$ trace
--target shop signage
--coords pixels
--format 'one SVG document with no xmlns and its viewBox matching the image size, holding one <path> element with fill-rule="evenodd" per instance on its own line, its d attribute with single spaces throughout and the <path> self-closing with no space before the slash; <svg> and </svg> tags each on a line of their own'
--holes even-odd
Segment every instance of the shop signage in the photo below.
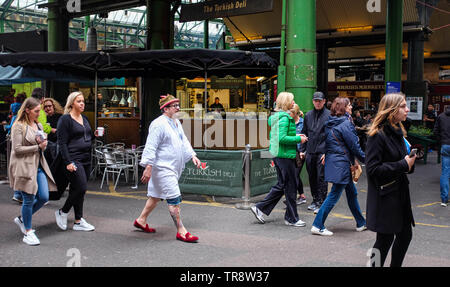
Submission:
<svg viewBox="0 0 450 287">
<path fill-rule="evenodd" d="M 212 0 L 194 4 L 182 4 L 181 9 L 180 22 L 198 21 L 235 16 L 259 13 L 271 11 L 273 10 L 273 0 Z"/>
<path fill-rule="evenodd" d="M 384 82 L 330 82 L 329 84 L 329 88 L 327 88 L 331 91 L 361 91 L 380 90 L 384 90 Z"/>
<path fill-rule="evenodd" d="M 401 82 L 387 82 L 386 85 L 386 93 L 400 93 L 401 91 Z"/>
<path fill-rule="evenodd" d="M 211 77 L 211 88 L 214 89 L 245 89 L 246 83 L 246 79 L 245 75 L 238 78 L 229 77 L 221 78 L 214 76 Z"/>
<path fill-rule="evenodd" d="M 406 97 L 406 99 L 407 105 L 410 111 L 409 110 L 408 117 L 412 120 L 422 120 L 422 118 L 423 112 L 422 114 L 423 108 L 423 97 Z"/>
<path fill-rule="evenodd" d="M 195 193 L 238 198 L 242 196 L 243 186 L 243 174 L 242 151 L 221 151 L 213 150 L 209 151 L 201 150 L 195 150 L 198 157 L 202 160 L 202 164 L 200 168 L 195 167 L 191 162 L 187 163 L 179 181 L 181 192 Z M 250 181 L 251 191 L 251 196 L 267 193 L 277 180 L 277 173 L 272 159 L 263 157 L 262 154 L 264 150 L 252 150 L 251 171 Z"/>
</svg>

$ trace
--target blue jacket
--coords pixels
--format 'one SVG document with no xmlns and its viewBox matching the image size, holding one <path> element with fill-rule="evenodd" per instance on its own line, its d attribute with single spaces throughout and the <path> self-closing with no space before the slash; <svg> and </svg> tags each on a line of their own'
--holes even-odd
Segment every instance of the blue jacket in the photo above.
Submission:
<svg viewBox="0 0 450 287">
<path fill-rule="evenodd" d="M 301 134 L 302 128 L 303 130 L 303 125 L 304 119 L 300 117 L 298 123 L 296 123 L 296 134 Z M 300 151 L 301 147 L 301 142 L 297 144 L 297 151 Z"/>
<path fill-rule="evenodd" d="M 355 128 L 346 116 L 337 117 L 331 115 L 325 125 L 326 147 L 325 166 L 324 171 L 325 177 L 325 181 L 340 184 L 348 184 L 352 180 L 350 168 L 351 164 L 354 164 L 355 155 L 361 163 L 365 161 L 365 153 L 361 150 Z"/>
</svg>

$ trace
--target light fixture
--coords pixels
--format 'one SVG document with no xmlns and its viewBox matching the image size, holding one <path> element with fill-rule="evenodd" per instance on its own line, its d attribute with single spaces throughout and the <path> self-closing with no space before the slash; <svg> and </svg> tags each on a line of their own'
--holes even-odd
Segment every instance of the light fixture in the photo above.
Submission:
<svg viewBox="0 0 450 287">
<path fill-rule="evenodd" d="M 373 30 L 373 26 L 369 25 L 367 26 L 352 27 L 342 28 L 337 28 L 337 32 L 348 32 L 365 31 L 369 31 Z"/>
</svg>

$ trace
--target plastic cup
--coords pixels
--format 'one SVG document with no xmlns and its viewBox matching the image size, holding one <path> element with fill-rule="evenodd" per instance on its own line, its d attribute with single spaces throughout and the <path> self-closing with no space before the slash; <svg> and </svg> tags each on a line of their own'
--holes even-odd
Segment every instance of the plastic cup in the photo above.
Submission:
<svg viewBox="0 0 450 287">
<path fill-rule="evenodd" d="M 104 134 L 104 127 L 98 127 L 97 130 L 99 138 L 100 136 L 101 138 Z"/>
</svg>

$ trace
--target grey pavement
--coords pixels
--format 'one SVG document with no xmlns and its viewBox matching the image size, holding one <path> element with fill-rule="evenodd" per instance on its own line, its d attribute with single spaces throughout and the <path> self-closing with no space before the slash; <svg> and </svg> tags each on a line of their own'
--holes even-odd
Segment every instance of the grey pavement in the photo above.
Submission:
<svg viewBox="0 0 450 287">
<path fill-rule="evenodd" d="M 281 201 L 270 216 L 266 216 L 266 224 L 260 224 L 249 210 L 236 209 L 235 205 L 241 199 L 184 194 L 181 210 L 183 223 L 191 233 L 201 238 L 195 245 L 175 240 L 176 231 L 164 201 L 160 203 L 149 218 L 148 223 L 158 231 L 152 235 L 144 233 L 131 226 L 145 204 L 146 187 L 141 184 L 137 190 L 130 189 L 131 183 L 120 182 L 116 192 L 110 187 L 99 188 L 99 180 L 89 182 L 89 190 L 85 200 L 84 218 L 97 229 L 92 232 L 73 231 L 73 210 L 69 216 L 69 227 L 67 231 L 60 231 L 55 222 L 54 211 L 63 206 L 65 196 L 59 201 L 52 201 L 33 216 L 33 226 L 41 242 L 40 246 L 29 247 L 22 242 L 22 235 L 12 219 L 20 214 L 20 205 L 11 200 L 12 192 L 8 185 L 0 184 L 0 266 L 69 266 L 78 264 L 83 267 L 96 266 L 149 266 L 172 267 L 262 267 L 282 266 L 293 267 L 319 266 L 332 267 L 337 266 L 364 267 L 369 259 L 366 254 L 375 241 L 375 233 L 370 231 L 356 232 L 354 220 L 348 208 L 344 194 L 326 221 L 326 227 L 335 234 L 331 237 L 322 237 L 309 233 L 315 215 L 307 209 L 307 204 L 298 206 L 299 217 L 307 223 L 307 227 L 291 227 L 284 225 L 284 205 Z M 450 266 L 450 215 L 448 207 L 440 207 L 439 188 L 440 165 L 436 164 L 436 151 L 429 155 L 427 166 L 418 160 L 414 174 L 409 176 L 416 226 L 413 230 L 413 238 L 404 262 L 404 266 Z M 365 213 L 367 186 L 364 168 L 364 174 L 357 186 L 361 208 Z M 256 202 L 265 196 L 261 195 L 250 200 Z M 310 192 L 306 191 L 309 204 L 311 197 Z M 386 266 L 391 261 L 388 256 Z"/>
</svg>

